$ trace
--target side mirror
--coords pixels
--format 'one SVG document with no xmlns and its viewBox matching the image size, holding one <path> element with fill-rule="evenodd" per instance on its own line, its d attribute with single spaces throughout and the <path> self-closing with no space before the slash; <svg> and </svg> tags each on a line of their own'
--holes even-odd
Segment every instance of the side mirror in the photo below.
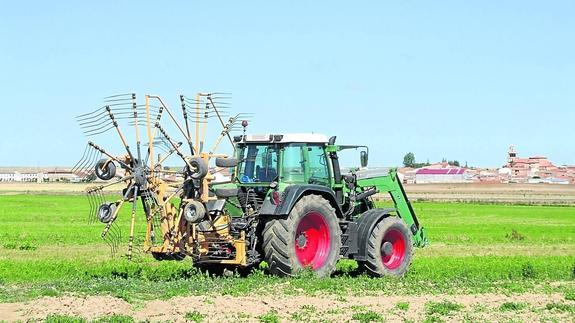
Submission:
<svg viewBox="0 0 575 323">
<path fill-rule="evenodd" d="M 227 168 L 236 167 L 238 164 L 238 160 L 235 158 L 224 158 L 218 157 L 217 159 L 216 157 L 215 163 L 217 167 Z"/>
<path fill-rule="evenodd" d="M 367 167 L 368 163 L 368 153 L 365 151 L 361 151 L 360 154 L 360 159 L 361 167 Z"/>
</svg>

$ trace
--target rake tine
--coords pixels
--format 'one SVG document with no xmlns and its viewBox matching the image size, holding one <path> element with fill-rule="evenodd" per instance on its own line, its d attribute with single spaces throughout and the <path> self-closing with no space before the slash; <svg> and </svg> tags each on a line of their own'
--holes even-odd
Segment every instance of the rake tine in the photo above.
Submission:
<svg viewBox="0 0 575 323">
<path fill-rule="evenodd" d="M 219 121 L 220 121 L 221 125 L 224 129 L 226 128 L 226 124 L 224 123 L 221 115 L 220 114 L 218 109 L 209 95 L 208 98 L 208 99 L 214 110 L 215 111 Z M 234 148 L 234 152 L 235 150 L 235 148 L 233 140 L 228 131 L 226 134 L 230 142 Z"/>
<path fill-rule="evenodd" d="M 81 129 L 94 128 L 102 126 L 109 124 L 109 122 L 111 121 L 107 120 L 106 116 L 103 116 L 103 118 L 96 119 L 80 123 L 79 124 Z"/>
<path fill-rule="evenodd" d="M 83 133 L 87 136 L 93 136 L 101 134 L 106 132 L 114 128 L 115 127 L 111 126 L 109 127 L 104 127 L 94 130 L 86 131 Z M 105 130 L 103 130 L 100 129 L 104 129 Z"/>
<path fill-rule="evenodd" d="M 121 93 L 123 94 L 118 94 L 107 96 L 102 99 L 106 100 L 105 99 L 121 97 L 122 96 L 130 96 L 135 94 L 133 93 Z"/>
<path fill-rule="evenodd" d="M 83 114 L 81 114 L 75 117 L 76 119 L 81 118 L 89 116 L 94 114 L 97 113 L 105 107 L 100 107 L 91 112 Z"/>
<path fill-rule="evenodd" d="M 84 121 L 96 119 L 103 115 L 105 115 L 106 111 L 101 108 L 98 109 L 91 114 L 89 115 L 77 116 L 74 118 L 78 121 L 76 122 L 84 122 Z M 103 110 L 99 112 L 98 111 L 98 110 Z M 99 113 L 96 113 L 97 112 Z"/>
<path fill-rule="evenodd" d="M 126 97 L 128 98 L 116 98 L 106 99 L 102 101 L 105 102 L 107 103 L 110 102 L 120 102 L 129 101 L 133 98 L 130 97 Z"/>
<path fill-rule="evenodd" d="M 90 173 L 86 174 L 87 170 L 91 164 L 94 155 L 98 153 L 92 149 L 90 149 L 88 154 L 81 164 L 79 164 L 76 170 L 76 172 L 79 174 L 83 174 L 86 178 L 89 174 Z"/>
<path fill-rule="evenodd" d="M 91 146 L 87 145 L 86 146 L 83 153 L 81 158 L 74 166 L 71 171 L 73 174 L 78 168 L 78 167 L 84 159 L 89 151 L 90 151 L 89 147 Z"/>
<path fill-rule="evenodd" d="M 191 138 L 187 112 L 186 111 L 186 107 L 185 100 L 183 95 L 180 95 L 181 106 L 187 135 L 188 138 Z M 194 155 L 194 150 L 190 140 L 189 142 L 189 146 L 191 154 Z"/>
</svg>

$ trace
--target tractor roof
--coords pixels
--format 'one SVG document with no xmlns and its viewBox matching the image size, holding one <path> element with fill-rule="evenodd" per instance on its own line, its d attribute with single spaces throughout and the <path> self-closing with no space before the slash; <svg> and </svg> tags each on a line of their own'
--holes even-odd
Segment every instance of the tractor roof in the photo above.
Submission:
<svg viewBox="0 0 575 323">
<path fill-rule="evenodd" d="M 328 143 L 328 137 L 322 134 L 306 133 L 294 133 L 290 134 L 266 134 L 254 135 L 236 136 L 236 142 L 255 143 L 320 143 L 324 144 Z"/>
</svg>

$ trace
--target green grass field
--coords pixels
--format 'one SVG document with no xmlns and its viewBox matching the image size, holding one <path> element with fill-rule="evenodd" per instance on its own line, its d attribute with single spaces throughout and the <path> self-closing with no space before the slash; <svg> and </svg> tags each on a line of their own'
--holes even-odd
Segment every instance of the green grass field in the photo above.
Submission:
<svg viewBox="0 0 575 323">
<path fill-rule="evenodd" d="M 198 295 L 208 293 L 238 295 L 275 293 L 279 290 L 287 295 L 304 292 L 309 294 L 322 293 L 348 295 L 441 293 L 445 294 L 497 292 L 507 293 L 531 291 L 573 293 L 575 274 L 575 207 L 492 205 L 435 203 L 415 203 L 414 207 L 428 233 L 432 245 L 416 252 L 410 272 L 404 279 L 374 279 L 354 273 L 354 261 L 341 261 L 335 276 L 329 279 L 319 279 L 308 273 L 287 280 L 267 275 L 261 270 L 257 270 L 247 277 L 215 278 L 196 272 L 189 261 L 177 262 L 157 262 L 144 254 L 129 262 L 122 256 L 111 258 L 108 247 L 100 238 L 102 224 L 87 225 L 88 202 L 81 196 L 15 195 L 0 197 L 0 302 L 14 302 L 47 295 L 52 296 L 68 294 L 108 294 L 131 301 L 172 297 L 178 295 Z M 128 216 L 124 212 L 120 221 L 127 241 Z M 140 230 L 143 230 L 144 220 L 140 219 Z"/>
</svg>

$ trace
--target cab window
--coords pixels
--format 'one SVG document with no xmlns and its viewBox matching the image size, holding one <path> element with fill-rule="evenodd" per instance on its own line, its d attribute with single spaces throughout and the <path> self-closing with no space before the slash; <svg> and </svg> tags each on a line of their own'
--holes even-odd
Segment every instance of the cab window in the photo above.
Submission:
<svg viewBox="0 0 575 323">
<path fill-rule="evenodd" d="M 327 167 L 326 156 L 322 146 L 307 146 L 307 155 L 309 167 L 309 172 L 308 183 L 321 185 L 328 186 L 330 182 L 329 180 L 328 165 Z"/>
<path fill-rule="evenodd" d="M 325 186 L 329 185 L 329 174 L 323 147 L 319 146 L 309 146 L 305 144 L 291 144 L 283 148 L 282 152 L 283 164 L 283 168 L 282 181 L 289 183 L 302 183 L 323 185 Z"/>
<path fill-rule="evenodd" d="M 276 146 L 264 145 L 247 145 L 241 149 L 239 158 L 241 162 L 238 168 L 239 172 L 237 177 L 242 183 L 265 182 L 271 182 L 275 180 L 278 175 L 278 150 Z"/>
</svg>

